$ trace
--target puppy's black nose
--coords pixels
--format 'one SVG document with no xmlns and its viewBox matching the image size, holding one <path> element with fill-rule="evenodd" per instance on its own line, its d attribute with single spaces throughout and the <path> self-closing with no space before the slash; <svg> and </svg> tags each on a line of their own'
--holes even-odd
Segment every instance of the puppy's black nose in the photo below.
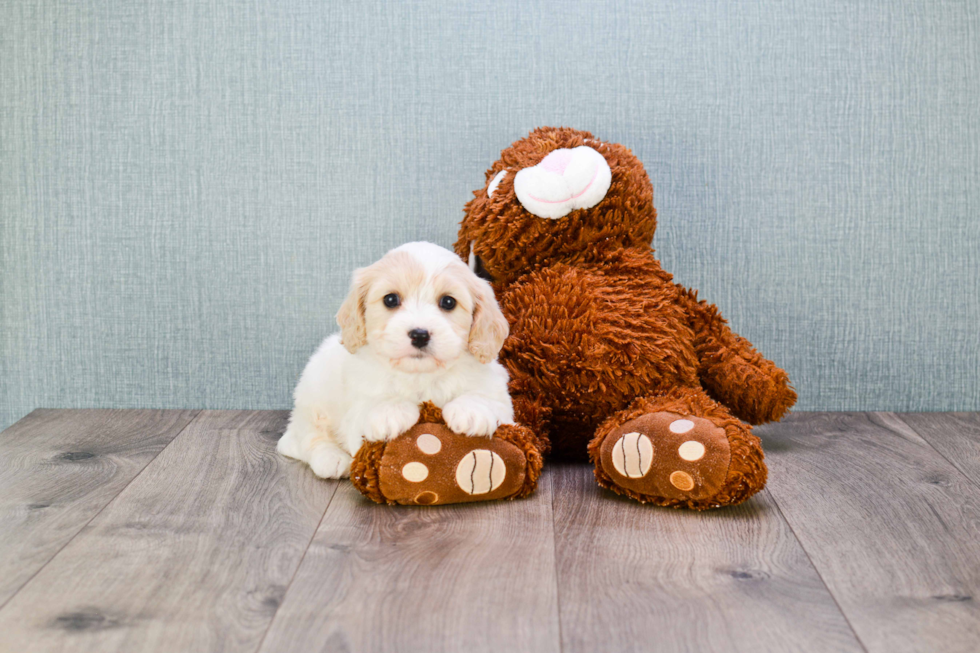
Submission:
<svg viewBox="0 0 980 653">
<path fill-rule="evenodd" d="M 415 348 L 422 349 L 427 345 L 430 339 L 430 335 L 428 330 L 415 328 L 408 332 L 411 343 Z"/>
</svg>

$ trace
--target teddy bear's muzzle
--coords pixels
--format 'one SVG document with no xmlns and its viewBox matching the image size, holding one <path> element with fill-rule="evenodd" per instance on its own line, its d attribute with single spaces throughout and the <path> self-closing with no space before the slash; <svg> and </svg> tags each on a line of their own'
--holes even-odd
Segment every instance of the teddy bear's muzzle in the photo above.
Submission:
<svg viewBox="0 0 980 653">
<path fill-rule="evenodd" d="M 514 189 L 518 199 L 524 208 L 533 215 L 544 218 L 555 219 L 563 217 L 574 210 L 594 207 L 605 197 L 611 182 L 611 171 L 604 157 L 596 150 L 587 146 L 580 146 L 572 149 L 558 149 L 551 152 L 539 164 L 519 170 L 514 180 Z"/>
</svg>

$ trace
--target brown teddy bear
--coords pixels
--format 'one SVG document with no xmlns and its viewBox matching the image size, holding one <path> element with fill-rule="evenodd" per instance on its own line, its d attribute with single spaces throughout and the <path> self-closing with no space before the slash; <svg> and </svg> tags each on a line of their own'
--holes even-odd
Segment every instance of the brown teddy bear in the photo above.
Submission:
<svg viewBox="0 0 980 653">
<path fill-rule="evenodd" d="M 739 503 L 765 486 L 766 472 L 761 445 L 748 426 L 780 419 L 797 400 L 786 373 L 758 353 L 749 342 L 731 331 L 715 306 L 697 299 L 697 293 L 675 284 L 656 259 L 651 244 L 656 225 L 652 186 L 640 161 L 625 146 L 599 141 L 589 133 L 566 128 L 539 128 L 506 149 L 486 174 L 486 184 L 467 205 L 455 249 L 475 269 L 489 277 L 512 331 L 499 357 L 510 373 L 516 419 L 537 434 L 541 450 L 561 459 L 591 459 L 599 485 L 644 502 L 701 509 Z"/>
<path fill-rule="evenodd" d="M 748 341 L 731 332 L 715 306 L 699 301 L 695 292 L 677 285 L 660 266 L 651 247 L 656 224 L 652 186 L 642 164 L 625 146 L 598 141 L 590 133 L 564 128 L 540 128 L 508 147 L 486 174 L 486 183 L 467 204 L 455 250 L 492 283 L 511 330 L 499 357 L 511 374 L 510 386 L 519 427 L 502 427 L 491 441 L 501 448 L 500 435 L 518 439 L 510 457 L 483 457 L 498 463 L 500 489 L 475 495 L 466 490 L 464 500 L 518 497 L 532 492 L 544 452 L 565 459 L 591 459 L 599 485 L 643 502 L 698 509 L 737 504 L 764 487 L 767 474 L 760 443 L 747 426 L 780 419 L 797 400 L 785 372 L 760 355 Z M 448 458 L 424 485 L 446 481 L 437 501 L 405 479 L 410 461 L 421 456 L 422 436 L 435 433 L 435 425 L 421 425 L 390 443 L 363 448 L 355 458 L 351 480 L 373 500 L 401 503 L 455 502 L 458 487 L 477 482 L 459 475 L 476 467 L 475 447 L 493 448 L 440 427 Z"/>
</svg>

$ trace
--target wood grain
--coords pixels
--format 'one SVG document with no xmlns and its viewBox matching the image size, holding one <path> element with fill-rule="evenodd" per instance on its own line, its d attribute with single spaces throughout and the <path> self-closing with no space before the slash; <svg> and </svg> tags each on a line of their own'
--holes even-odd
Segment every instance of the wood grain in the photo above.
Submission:
<svg viewBox="0 0 980 653">
<path fill-rule="evenodd" d="M 980 635 L 980 490 L 897 416 L 886 413 L 803 413 L 792 416 L 784 422 L 758 429 L 770 458 L 771 492 L 863 644 L 871 652 L 932 651 L 977 651 Z"/>
<path fill-rule="evenodd" d="M 523 500 L 429 507 L 390 507 L 371 504 L 347 484 L 340 486 L 265 641 L 261 651 L 400 651 L 536 652 L 558 651 L 559 643 L 553 543 L 550 475 L 544 474 L 536 494 Z"/>
<path fill-rule="evenodd" d="M 620 497 L 597 487 L 590 466 L 568 465 L 555 468 L 555 538 L 564 651 L 762 651 L 861 650 L 854 635 L 770 497 L 764 492 L 738 507 L 700 513 L 652 507 Z"/>
<path fill-rule="evenodd" d="M 703 513 L 650 508 L 598 489 L 587 465 L 550 465 L 536 494 L 527 500 L 425 508 L 374 506 L 347 484 L 318 481 L 305 466 L 279 457 L 273 451 L 287 415 L 269 412 L 119 411 L 36 411 L 0 436 L 0 587 L 13 597 L 0 610 L 0 651 L 237 651 L 384 650 L 413 651 L 771 650 L 974 651 L 980 638 L 980 490 L 977 455 L 980 420 L 976 414 L 796 414 L 780 424 L 760 428 L 770 468 L 769 489 L 740 507 Z"/>
<path fill-rule="evenodd" d="M 905 413 L 898 416 L 968 478 L 980 486 L 980 412 L 960 412 L 958 413 Z"/>
<path fill-rule="evenodd" d="M 202 412 L 144 471 L 0 611 L 1 648 L 8 651 L 251 651 L 256 650 L 338 484 L 317 480 L 306 467 L 278 456 L 273 448 L 285 424 L 286 413 L 216 412 Z"/>
<path fill-rule="evenodd" d="M 36 410 L 0 434 L 0 607 L 4 604 L 134 478 L 193 418 L 197 411 L 125 410 Z"/>
</svg>

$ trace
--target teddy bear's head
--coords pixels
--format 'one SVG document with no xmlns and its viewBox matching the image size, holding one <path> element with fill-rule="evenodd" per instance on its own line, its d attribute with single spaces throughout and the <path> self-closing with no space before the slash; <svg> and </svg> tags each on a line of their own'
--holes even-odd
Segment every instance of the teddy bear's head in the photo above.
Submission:
<svg viewBox="0 0 980 653">
<path fill-rule="evenodd" d="M 577 256 L 587 250 L 601 250 L 651 244 L 656 225 L 652 186 L 640 161 L 624 146 L 597 140 L 588 132 L 564 128 L 543 127 L 537 129 L 502 152 L 501 157 L 487 172 L 485 184 L 466 206 L 455 249 L 476 271 L 485 273 L 499 283 L 507 283 L 532 266 Z"/>
</svg>

